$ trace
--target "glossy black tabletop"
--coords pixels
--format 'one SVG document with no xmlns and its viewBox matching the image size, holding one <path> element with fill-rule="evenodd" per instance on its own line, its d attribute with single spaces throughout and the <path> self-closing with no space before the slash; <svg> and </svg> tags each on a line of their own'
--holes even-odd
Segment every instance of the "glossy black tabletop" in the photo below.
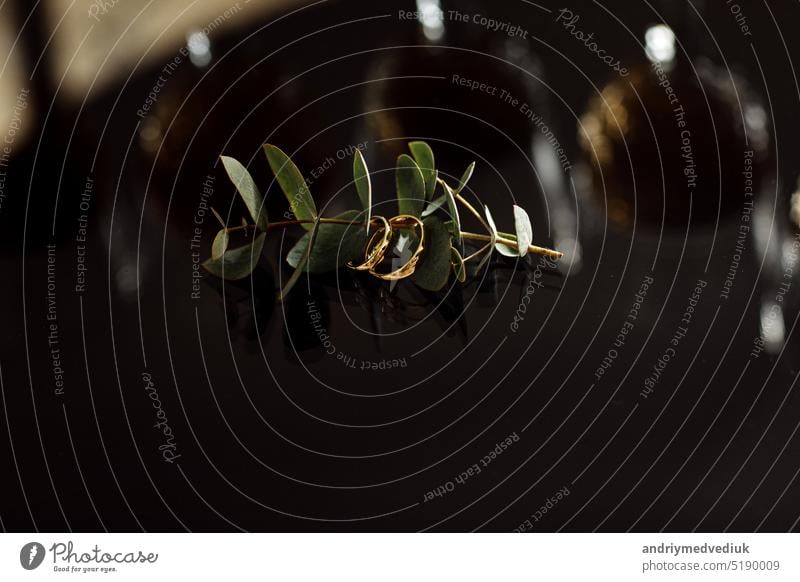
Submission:
<svg viewBox="0 0 800 582">
<path fill-rule="evenodd" d="M 0 524 L 5 530 L 84 531 L 797 531 L 800 518 L 800 404 L 797 329 L 800 242 L 798 180 L 798 5 L 790 3 L 574 2 L 345 2 L 300 4 L 203 34 L 211 49 L 179 46 L 77 99 L 62 94 L 58 80 L 38 70 L 18 109 L 30 137 L 9 147 L 0 190 L 0 395 Z M 241 159 L 262 187 L 271 221 L 288 210 L 260 146 L 272 142 L 288 153 L 304 174 L 319 208 L 330 217 L 357 204 L 352 174 L 353 147 L 361 148 L 373 174 L 376 208 L 394 214 L 394 162 L 412 140 L 426 140 L 435 150 L 441 175 L 455 181 L 472 160 L 478 164 L 464 196 L 478 206 L 489 205 L 501 230 L 513 229 L 512 205 L 524 206 L 533 218 L 533 243 L 565 252 L 561 262 L 496 257 L 476 276 L 430 293 L 405 280 L 395 285 L 347 269 L 302 278 L 283 303 L 275 294 L 293 271 L 282 259 L 303 231 L 271 232 L 257 270 L 245 280 L 223 282 L 200 269 L 219 226 L 210 208 L 237 222 L 246 212 L 218 159 L 223 154 Z M 465 213 L 465 228 L 481 233 L 481 223 Z"/>
</svg>

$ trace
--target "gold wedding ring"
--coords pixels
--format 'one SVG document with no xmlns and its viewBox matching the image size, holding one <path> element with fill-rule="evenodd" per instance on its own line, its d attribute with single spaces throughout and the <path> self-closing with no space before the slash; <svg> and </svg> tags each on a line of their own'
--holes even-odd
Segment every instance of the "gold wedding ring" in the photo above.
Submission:
<svg viewBox="0 0 800 582">
<path fill-rule="evenodd" d="M 351 262 L 347 264 L 352 269 L 360 271 L 369 271 L 379 264 L 382 260 L 391 243 L 392 235 L 392 229 L 389 222 L 383 216 L 373 216 L 370 221 L 370 225 L 375 225 L 377 221 L 380 227 L 370 238 L 365 250 L 365 256 L 364 261 L 361 265 L 355 266 Z M 374 245 L 377 237 L 382 236 L 379 242 Z"/>
<path fill-rule="evenodd" d="M 425 236 L 424 225 L 420 219 L 411 215 L 400 215 L 388 220 L 389 230 L 393 231 L 395 227 L 402 229 L 412 228 L 419 229 L 419 241 L 417 247 L 409 260 L 399 268 L 388 273 L 377 273 L 374 268 L 380 261 L 376 262 L 369 270 L 369 273 L 378 278 L 389 281 L 394 281 L 406 278 L 412 275 L 424 249 Z"/>
</svg>

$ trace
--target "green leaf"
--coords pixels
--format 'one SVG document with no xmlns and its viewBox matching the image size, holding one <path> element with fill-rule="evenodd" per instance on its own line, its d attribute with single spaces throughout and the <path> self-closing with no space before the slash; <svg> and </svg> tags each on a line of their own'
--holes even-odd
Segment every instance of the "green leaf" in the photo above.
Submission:
<svg viewBox="0 0 800 582">
<path fill-rule="evenodd" d="M 487 223 L 490 228 L 491 242 L 494 245 L 498 236 L 498 233 L 495 222 L 491 213 L 488 206 L 484 206 L 484 213 L 487 220 Z"/>
<path fill-rule="evenodd" d="M 519 252 L 514 248 L 502 243 L 496 243 L 495 248 L 499 253 L 507 257 L 516 258 L 520 256 Z"/>
<path fill-rule="evenodd" d="M 293 273 L 279 294 L 279 301 L 284 302 L 288 294 L 297 282 L 304 271 L 306 264 L 309 259 L 311 249 L 315 243 L 320 224 L 319 218 L 313 224 L 312 229 L 308 234 L 310 243 L 306 248 L 301 257 Z"/>
<path fill-rule="evenodd" d="M 345 265 L 348 261 L 355 260 L 363 253 L 366 243 L 367 233 L 359 224 L 347 225 L 320 223 L 313 248 L 309 258 L 305 265 L 305 271 L 312 273 L 321 273 L 333 271 Z M 288 254 L 286 259 L 289 265 L 295 268 L 299 267 L 306 253 L 312 233 L 306 233 L 294 246 Z M 365 212 L 352 210 L 335 217 L 340 220 L 355 222 L 363 220 Z"/>
<path fill-rule="evenodd" d="M 501 254 L 505 256 L 514 257 L 520 256 L 517 250 L 502 243 L 497 243 L 498 232 L 493 218 L 489 209 L 485 205 L 485 214 L 491 233 L 491 245 Z M 481 263 L 478 268 L 482 267 L 484 263 L 488 258 L 488 256 L 481 261 Z"/>
<path fill-rule="evenodd" d="M 460 193 L 464 189 L 471 178 L 475 168 L 476 164 L 475 162 L 472 162 L 467 168 L 461 178 L 458 187 L 455 191 L 456 194 Z"/>
<path fill-rule="evenodd" d="M 423 175 L 425 186 L 426 200 L 432 200 L 436 189 L 437 172 L 436 171 L 434 154 L 428 143 L 421 141 L 409 142 L 409 148 Z"/>
<path fill-rule="evenodd" d="M 229 237 L 227 229 L 224 228 L 218 232 L 213 242 L 212 247 L 212 258 L 220 258 L 227 250 L 229 242 Z"/>
<path fill-rule="evenodd" d="M 396 172 L 396 182 L 399 210 L 400 214 L 406 214 L 419 217 L 425 200 L 425 184 L 424 179 L 419 167 L 413 159 L 406 154 L 398 156 Z"/>
<path fill-rule="evenodd" d="M 237 190 L 245 203 L 253 219 L 260 230 L 266 231 L 268 227 L 268 222 L 266 210 L 264 206 L 263 198 L 255 182 L 250 174 L 242 164 L 233 158 L 225 156 L 221 156 L 221 160 L 231 181 L 235 185 Z"/>
<path fill-rule="evenodd" d="M 354 156 L 354 167 L 353 169 L 355 185 L 363 207 L 366 212 L 366 230 L 369 231 L 369 225 L 371 217 L 372 199 L 372 190 L 371 181 L 368 169 L 361 150 L 357 149 Z"/>
<path fill-rule="evenodd" d="M 445 204 L 447 203 L 447 194 L 441 196 L 435 200 L 429 203 L 428 205 L 422 213 L 420 217 L 427 217 L 435 212 Z"/>
<path fill-rule="evenodd" d="M 461 227 L 461 223 L 455 198 L 455 193 L 444 180 L 439 180 L 444 189 L 450 217 L 453 222 L 453 233 L 458 244 L 460 246 L 462 242 Z"/>
<path fill-rule="evenodd" d="M 216 258 L 212 257 L 202 264 L 205 269 L 210 273 L 218 277 L 228 280 L 237 280 L 242 279 L 250 275 L 256 266 L 263 250 L 266 233 L 262 233 L 252 243 L 239 248 L 227 251 L 221 256 Z"/>
<path fill-rule="evenodd" d="M 423 221 L 425 232 L 425 248 L 419 263 L 411 280 L 421 288 L 431 291 L 439 291 L 446 285 L 450 274 L 451 246 L 451 237 L 441 220 L 436 217 L 430 216 Z"/>
<path fill-rule="evenodd" d="M 525 210 L 515 204 L 513 208 L 515 223 L 515 227 L 517 238 L 518 253 L 521 258 L 528 254 L 528 248 L 531 244 L 533 239 L 531 222 L 529 217 Z"/>
<path fill-rule="evenodd" d="M 487 251 L 475 269 L 475 273 L 477 274 L 489 260 L 492 256 L 497 245 L 496 242 L 498 235 L 496 225 L 489 209 L 488 206 L 484 206 L 484 212 L 488 226 L 489 226 L 491 239 Z"/>
<path fill-rule="evenodd" d="M 264 150 L 271 168 L 281 188 L 284 193 L 297 220 L 313 221 L 317 220 L 317 210 L 307 184 L 296 166 L 281 149 L 269 144 L 264 144 Z M 302 226 L 307 230 L 313 230 L 313 223 L 307 223 Z"/>
<path fill-rule="evenodd" d="M 454 274 L 459 282 L 464 283 L 466 280 L 467 275 L 465 263 L 463 258 L 459 252 L 455 247 L 451 247 L 451 263 L 453 267 Z"/>
</svg>

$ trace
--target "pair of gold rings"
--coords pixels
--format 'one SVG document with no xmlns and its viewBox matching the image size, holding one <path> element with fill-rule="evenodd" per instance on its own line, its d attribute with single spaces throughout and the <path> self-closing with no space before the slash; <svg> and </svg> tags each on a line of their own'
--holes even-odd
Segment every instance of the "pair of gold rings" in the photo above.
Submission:
<svg viewBox="0 0 800 582">
<path fill-rule="evenodd" d="M 424 249 L 425 235 L 423 222 L 418 218 L 411 215 L 399 215 L 388 220 L 381 216 L 375 216 L 371 218 L 370 225 L 378 227 L 371 237 L 365 249 L 364 262 L 356 266 L 351 263 L 347 264 L 350 268 L 360 271 L 367 271 L 374 276 L 383 280 L 392 281 L 400 280 L 411 276 L 415 271 L 418 262 Z M 419 242 L 411 257 L 399 268 L 387 273 L 378 272 L 376 268 L 382 263 L 395 238 L 396 230 L 419 230 Z"/>
</svg>

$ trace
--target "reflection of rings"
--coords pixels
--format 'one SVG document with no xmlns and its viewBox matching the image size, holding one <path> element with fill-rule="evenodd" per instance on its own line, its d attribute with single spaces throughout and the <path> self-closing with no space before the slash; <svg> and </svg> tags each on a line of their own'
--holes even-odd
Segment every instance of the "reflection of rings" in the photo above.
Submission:
<svg viewBox="0 0 800 582">
<path fill-rule="evenodd" d="M 374 225 L 377 221 L 381 226 L 371 237 L 366 247 L 364 263 L 355 267 L 350 261 L 347 265 L 352 269 L 360 271 L 369 271 L 382 261 L 385 254 L 391 242 L 392 236 L 392 229 L 389 222 L 383 216 L 373 216 L 370 221 L 370 225 Z M 374 240 L 382 233 L 382 239 L 373 247 Z"/>
<path fill-rule="evenodd" d="M 390 229 L 399 228 L 406 228 L 410 227 L 419 229 L 419 241 L 416 249 L 410 259 L 402 266 L 396 270 L 389 273 L 384 274 L 376 272 L 373 267 L 368 271 L 373 275 L 381 279 L 390 281 L 403 279 L 409 277 L 414 273 L 417 264 L 424 249 L 425 236 L 424 225 L 420 219 L 411 215 L 400 215 L 393 218 L 388 221 Z"/>
</svg>

